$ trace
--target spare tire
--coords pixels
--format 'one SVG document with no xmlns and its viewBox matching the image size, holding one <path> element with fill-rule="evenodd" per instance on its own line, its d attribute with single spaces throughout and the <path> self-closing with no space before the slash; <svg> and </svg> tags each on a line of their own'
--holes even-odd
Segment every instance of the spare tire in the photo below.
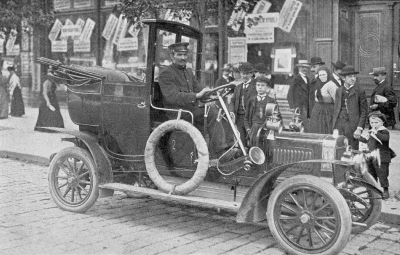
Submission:
<svg viewBox="0 0 400 255">
<path fill-rule="evenodd" d="M 150 135 L 146 144 L 144 156 L 146 169 L 150 178 L 158 188 L 164 192 L 176 195 L 184 195 L 196 189 L 205 178 L 209 165 L 209 154 L 207 144 L 199 130 L 190 123 L 183 120 L 169 120 L 158 126 Z M 173 185 L 167 182 L 158 172 L 154 158 L 157 145 L 162 137 L 167 133 L 175 130 L 179 130 L 189 134 L 194 143 L 195 144 L 198 156 L 197 167 L 195 173 L 190 179 L 183 183 L 178 185 Z"/>
</svg>

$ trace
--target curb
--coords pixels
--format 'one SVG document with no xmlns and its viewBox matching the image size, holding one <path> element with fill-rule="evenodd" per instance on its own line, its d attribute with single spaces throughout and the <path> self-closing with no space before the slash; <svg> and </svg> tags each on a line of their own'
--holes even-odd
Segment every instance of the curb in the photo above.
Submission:
<svg viewBox="0 0 400 255">
<path fill-rule="evenodd" d="M 0 150 L 0 158 L 8 158 L 16 160 L 23 161 L 27 162 L 44 166 L 49 166 L 50 163 L 48 158 L 44 157 L 27 154 L 15 152 Z"/>
</svg>

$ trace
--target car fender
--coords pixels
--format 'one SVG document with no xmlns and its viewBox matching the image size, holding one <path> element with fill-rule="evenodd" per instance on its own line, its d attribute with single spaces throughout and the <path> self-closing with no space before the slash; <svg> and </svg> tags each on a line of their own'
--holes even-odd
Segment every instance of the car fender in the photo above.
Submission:
<svg viewBox="0 0 400 255">
<path fill-rule="evenodd" d="M 99 145 L 97 137 L 95 135 L 80 131 L 76 130 L 71 130 L 60 128 L 46 127 L 46 129 L 74 136 L 75 137 L 84 143 L 87 147 L 92 156 L 95 163 L 99 178 L 99 184 L 105 183 L 112 182 L 113 177 L 112 176 L 112 168 L 111 163 L 106 153 L 103 148 Z M 63 139 L 63 141 L 67 141 L 75 143 L 76 146 L 78 144 L 71 139 L 67 138 Z"/>
<path fill-rule="evenodd" d="M 327 160 L 321 159 L 319 160 L 312 160 L 300 161 L 276 167 L 270 170 L 263 175 L 258 178 L 256 182 L 255 181 L 246 194 L 242 202 L 237 214 L 236 219 L 237 222 L 257 222 L 262 221 L 266 219 L 266 214 L 268 199 L 273 189 L 274 184 L 276 180 L 279 176 L 281 174 L 290 167 L 298 164 L 313 163 L 328 163 L 337 165 L 348 166 L 353 164 L 348 162 L 337 160 Z"/>
</svg>

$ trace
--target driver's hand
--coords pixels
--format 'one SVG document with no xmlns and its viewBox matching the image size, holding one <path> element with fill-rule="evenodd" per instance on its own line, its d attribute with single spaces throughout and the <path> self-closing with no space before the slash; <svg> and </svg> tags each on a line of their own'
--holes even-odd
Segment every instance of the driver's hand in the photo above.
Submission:
<svg viewBox="0 0 400 255">
<path fill-rule="evenodd" d="M 202 89 L 200 92 L 199 91 L 196 95 L 197 100 L 198 99 L 204 96 L 205 93 L 212 90 L 213 89 L 207 88 Z"/>
</svg>

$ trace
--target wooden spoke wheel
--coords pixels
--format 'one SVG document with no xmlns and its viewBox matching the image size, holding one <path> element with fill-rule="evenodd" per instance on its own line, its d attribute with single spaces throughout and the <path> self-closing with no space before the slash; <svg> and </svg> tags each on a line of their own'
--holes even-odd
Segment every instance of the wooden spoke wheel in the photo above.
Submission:
<svg viewBox="0 0 400 255">
<path fill-rule="evenodd" d="M 49 177 L 49 187 L 51 196 L 58 207 L 64 210 L 74 212 L 85 212 L 95 203 L 99 195 L 98 179 L 95 170 L 95 165 L 91 155 L 84 149 L 77 147 L 70 147 L 62 150 L 54 156 L 50 164 Z"/>
<path fill-rule="evenodd" d="M 336 254 L 340 252 L 348 242 L 350 235 L 352 223 L 350 211 L 345 200 L 338 190 L 330 184 L 314 176 L 301 175 L 292 177 L 284 181 L 274 189 L 269 199 L 267 213 L 267 217 L 270 230 L 278 242 L 287 250 L 291 253 L 298 254 Z"/>
</svg>

